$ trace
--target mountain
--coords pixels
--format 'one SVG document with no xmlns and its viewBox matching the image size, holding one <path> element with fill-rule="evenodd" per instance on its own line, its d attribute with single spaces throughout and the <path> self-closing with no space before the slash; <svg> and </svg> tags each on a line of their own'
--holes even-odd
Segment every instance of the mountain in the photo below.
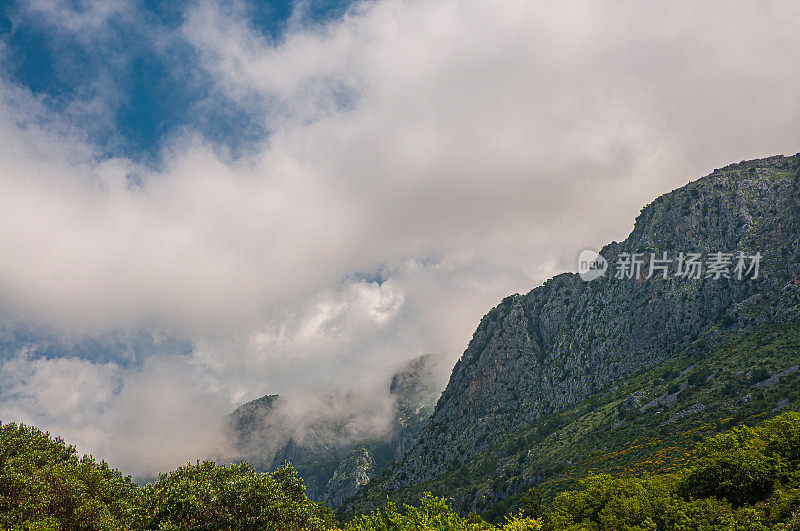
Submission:
<svg viewBox="0 0 800 531">
<path fill-rule="evenodd" d="M 359 442 L 341 462 L 328 481 L 322 499 L 329 507 L 336 507 L 379 474 L 392 462 L 400 459 L 417 439 L 432 411 L 441 390 L 434 372 L 436 360 L 429 355 L 423 355 L 410 361 L 392 377 L 389 389 L 390 394 L 395 400 L 395 409 L 391 431 L 383 439 Z"/>
<path fill-rule="evenodd" d="M 229 415 L 229 420 L 234 430 L 241 433 L 246 432 L 260 432 L 266 427 L 265 423 L 269 415 L 273 411 L 280 395 L 274 394 L 264 396 L 246 403 L 241 406 Z"/>
<path fill-rule="evenodd" d="M 228 419 L 231 435 L 240 454 L 258 470 L 267 471 L 277 470 L 288 460 L 303 477 L 309 498 L 325 502 L 332 507 L 336 507 L 382 471 L 393 461 L 400 459 L 416 440 L 432 411 L 441 390 L 436 374 L 437 359 L 429 355 L 422 355 L 409 361 L 393 375 L 388 391 L 394 402 L 394 413 L 390 430 L 382 436 L 368 439 L 353 440 L 346 436 L 346 427 L 350 417 L 320 419 L 303 432 L 303 437 L 292 436 L 287 441 L 281 436 L 287 430 L 279 411 L 282 401 L 278 395 L 267 395 L 242 405 L 229 415 Z"/>
<path fill-rule="evenodd" d="M 778 156 L 730 165 L 659 198 L 643 208 L 628 239 L 604 246 L 599 253 L 608 263 L 606 274 L 589 282 L 572 273 L 558 275 L 524 295 L 510 295 L 483 317 L 422 432 L 402 460 L 363 487 L 339 509 L 343 515 L 376 507 L 387 499 L 409 502 L 426 490 L 447 496 L 462 513 L 477 510 L 494 517 L 518 503 L 522 493 L 533 487 L 547 495 L 594 471 L 668 470 L 682 460 L 700 438 L 731 426 L 797 407 L 800 390 L 798 371 L 800 334 L 800 155 Z M 696 251 L 706 269 L 699 278 L 677 275 L 678 269 Z M 713 273 L 728 258 L 730 278 Z M 641 271 L 626 267 L 641 258 Z M 740 251 L 745 269 L 736 270 Z M 666 276 L 655 266 L 667 264 Z M 651 261 L 656 274 L 649 276 Z"/>
</svg>

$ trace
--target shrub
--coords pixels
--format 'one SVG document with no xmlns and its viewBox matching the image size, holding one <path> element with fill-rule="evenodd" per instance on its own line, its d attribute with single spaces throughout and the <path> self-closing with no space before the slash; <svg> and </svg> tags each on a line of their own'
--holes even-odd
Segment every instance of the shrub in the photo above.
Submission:
<svg viewBox="0 0 800 531">
<path fill-rule="evenodd" d="M 443 498 L 434 497 L 430 492 L 424 494 L 418 507 L 406 505 L 402 514 L 392 502 L 388 502 L 384 510 L 358 516 L 345 526 L 345 531 L 472 531 L 497 530 L 497 527 L 486 522 L 476 515 L 465 518 L 454 512 Z M 505 522 L 499 529 L 506 531 L 538 531 L 541 527 L 537 520 L 518 514 L 507 517 Z"/>
<path fill-rule="evenodd" d="M 770 373 L 766 368 L 762 367 L 758 367 L 752 371 L 750 375 L 749 382 L 752 385 L 764 381 L 770 377 Z"/>
<path fill-rule="evenodd" d="M 734 428 L 731 432 L 715 436 L 703 445 L 698 459 L 689 469 L 680 484 L 679 491 L 684 497 L 715 497 L 727 500 L 735 506 L 754 503 L 764 499 L 772 493 L 776 483 L 781 477 L 786 467 L 779 451 L 773 448 L 768 441 L 783 441 L 780 428 L 797 423 L 787 416 L 785 421 L 773 421 L 758 429 L 746 427 Z"/>
<path fill-rule="evenodd" d="M 712 372 L 710 368 L 704 367 L 706 368 L 701 368 L 694 371 L 689 375 L 688 380 L 689 385 L 696 386 L 700 386 L 704 385 L 709 377 L 711 376 Z"/>
<path fill-rule="evenodd" d="M 126 529 L 133 526 L 139 513 L 139 488 L 129 479 L 103 462 L 97 462 L 91 456 L 78 457 L 75 448 L 67 445 L 59 438 L 51 438 L 49 434 L 35 428 L 12 424 L 0 425 L 0 529 Z"/>
<path fill-rule="evenodd" d="M 148 516 L 147 528 L 164 529 L 220 530 L 251 529 L 285 531 L 322 530 L 327 528 L 326 513 L 306 498 L 304 484 L 290 464 L 272 474 L 258 473 L 252 470 L 246 462 L 230 465 L 217 465 L 212 460 L 182 467 L 170 473 L 161 475 L 158 480 L 146 486 L 145 497 Z"/>
</svg>

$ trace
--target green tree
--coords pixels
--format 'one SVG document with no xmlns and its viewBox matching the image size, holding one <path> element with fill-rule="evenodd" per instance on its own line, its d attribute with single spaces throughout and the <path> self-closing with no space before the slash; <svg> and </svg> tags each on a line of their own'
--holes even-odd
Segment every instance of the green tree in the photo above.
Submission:
<svg viewBox="0 0 800 531">
<path fill-rule="evenodd" d="M 541 516 L 543 505 L 542 496 L 534 486 L 525 492 L 522 499 L 522 509 L 524 514 L 532 518 L 537 518 Z"/>
<path fill-rule="evenodd" d="M 715 436 L 701 448 L 699 458 L 689 469 L 679 486 L 679 493 L 686 498 L 700 498 L 715 497 L 726 500 L 738 507 L 747 504 L 751 504 L 764 499 L 771 494 L 784 466 L 783 462 L 777 455 L 764 452 L 766 446 L 764 440 L 758 437 L 759 431 L 753 428 L 739 427 L 728 433 Z"/>
<path fill-rule="evenodd" d="M 52 437 L 38 429 L 12 423 L 0 425 L 0 529 L 116 530 L 133 528 L 140 514 L 140 489 L 129 479 L 103 462 L 97 462 L 90 456 L 78 457 L 74 447 L 66 445 L 62 439 Z"/>
<path fill-rule="evenodd" d="M 257 473 L 245 462 L 229 465 L 218 465 L 210 460 L 182 467 L 170 473 L 161 475 L 156 481 L 145 488 L 145 501 L 148 518 L 146 527 L 150 529 L 175 530 L 183 529 L 200 530 L 271 530 L 282 531 L 321 530 L 332 527 L 333 522 L 329 511 L 309 500 L 305 494 L 305 488 L 296 471 L 287 463 L 285 467 L 272 474 Z"/>
<path fill-rule="evenodd" d="M 345 531 L 480 531 L 501 529 L 505 531 L 538 531 L 541 527 L 537 520 L 521 515 L 512 515 L 507 517 L 505 523 L 500 527 L 490 524 L 475 516 L 465 518 L 454 512 L 443 498 L 439 498 L 425 492 L 418 507 L 406 505 L 402 513 L 392 502 L 388 502 L 384 510 L 357 516 L 345 527 Z"/>
</svg>

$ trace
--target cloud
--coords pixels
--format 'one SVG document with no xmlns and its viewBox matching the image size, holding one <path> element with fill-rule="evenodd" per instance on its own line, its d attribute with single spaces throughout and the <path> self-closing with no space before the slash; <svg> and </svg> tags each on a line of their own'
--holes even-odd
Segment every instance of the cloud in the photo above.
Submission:
<svg viewBox="0 0 800 531">
<path fill-rule="evenodd" d="M 231 456 L 223 424 L 219 421 L 226 412 L 228 404 L 216 391 L 213 378 L 186 357 L 150 358 L 139 368 L 122 371 L 115 363 L 100 363 L 74 358 L 35 358 L 28 352 L 23 352 L 5 361 L 0 369 L 0 383 L 3 393 L 0 415 L 4 419 L 41 426 L 77 445 L 79 449 L 105 459 L 142 479 L 153 478 L 160 472 L 202 457 L 227 458 Z"/>
<path fill-rule="evenodd" d="M 54 360 L 21 353 L 4 362 L 2 373 L 21 381 L 1 397 L 3 416 L 47 426 L 143 476 L 190 459 L 225 452 L 218 419 L 240 402 L 274 391 L 292 398 L 296 418 L 309 422 L 329 396 L 356 396 L 346 405 L 361 414 L 360 432 L 380 432 L 390 375 L 404 360 L 429 351 L 454 362 L 481 316 L 507 293 L 527 290 L 556 272 L 573 269 L 578 250 L 625 237 L 639 208 L 660 194 L 734 160 L 797 151 L 800 74 L 788 66 L 800 60 L 797 5 L 786 1 L 734 6 L 720 3 L 576 3 L 416 1 L 354 3 L 343 17 L 320 24 L 295 19 L 280 39 L 265 38 L 242 4 L 205 2 L 188 6 L 183 25 L 170 38 L 186 41 L 223 100 L 204 99 L 198 109 L 232 101 L 269 134 L 240 157 L 187 122 L 164 146 L 158 167 L 98 155 L 98 148 L 24 88 L 5 80 L 0 88 L 0 302 L 7 321 L 40 323 L 67 335 L 95 336 L 143 328 L 192 343 L 191 355 L 153 356 L 132 367 L 77 358 Z M 87 379 L 79 388 L 97 390 L 87 399 L 68 383 L 75 373 Z M 98 11 L 89 22 L 66 22 L 92 30 L 105 15 Z M 54 393 L 69 398 L 54 406 Z"/>
</svg>

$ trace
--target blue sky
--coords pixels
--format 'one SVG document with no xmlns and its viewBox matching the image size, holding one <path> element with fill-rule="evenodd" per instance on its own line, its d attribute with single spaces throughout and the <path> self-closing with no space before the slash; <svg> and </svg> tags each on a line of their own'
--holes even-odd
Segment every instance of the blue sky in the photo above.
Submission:
<svg viewBox="0 0 800 531">
<path fill-rule="evenodd" d="M 187 127 L 235 150 L 260 139 L 266 134 L 264 127 L 255 124 L 245 110 L 215 90 L 210 74 L 199 69 L 196 51 L 187 43 L 174 37 L 192 3 L 180 0 L 164 1 L 134 1 L 125 13 L 111 16 L 97 33 L 71 31 L 29 11 L 27 1 L 5 1 L 0 9 L 0 36 L 7 46 L 1 65 L 5 76 L 43 98 L 49 108 L 60 113 L 76 102 L 99 99 L 106 107 L 102 126 L 91 113 L 77 112 L 70 117 L 81 128 L 88 128 L 89 138 L 105 156 L 123 156 L 151 164 L 158 163 L 163 142 L 178 130 Z M 273 42 L 282 40 L 292 14 L 303 24 L 322 24 L 343 15 L 350 2 L 338 0 L 312 0 L 297 4 L 290 1 L 251 2 L 244 5 L 252 26 Z M 78 13 L 87 11 L 87 2 L 71 0 L 63 4 Z"/>
</svg>

